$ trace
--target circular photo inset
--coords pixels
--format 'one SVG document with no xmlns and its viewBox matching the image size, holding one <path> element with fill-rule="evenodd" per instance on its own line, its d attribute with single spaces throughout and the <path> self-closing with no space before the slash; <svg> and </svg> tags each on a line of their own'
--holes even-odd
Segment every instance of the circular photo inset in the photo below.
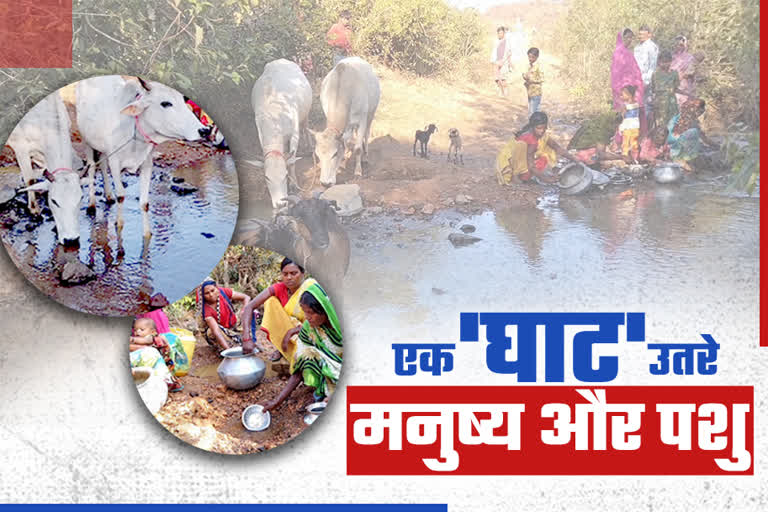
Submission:
<svg viewBox="0 0 768 512">
<path fill-rule="evenodd" d="M 134 77 L 113 75 L 89 78 L 60 89 L 36 104 L 14 128 L 0 156 L 0 236 L 14 263 L 35 286 L 56 301 L 82 312 L 112 316 L 131 316 L 149 310 L 152 295 L 160 294 L 172 301 L 181 298 L 214 267 L 230 242 L 238 214 L 238 181 L 233 159 L 219 128 L 196 103 L 166 85 Z"/>
<path fill-rule="evenodd" d="M 250 246 L 230 246 L 221 261 L 193 292 L 171 305 L 163 307 L 160 300 L 154 309 L 137 317 L 129 341 L 131 370 L 141 399 L 158 421 L 179 439 L 204 450 L 227 454 L 248 454 L 270 449 L 296 437 L 321 415 L 335 389 L 342 363 L 343 341 L 339 318 L 330 297 L 308 270 L 291 260 L 271 251 Z"/>
</svg>

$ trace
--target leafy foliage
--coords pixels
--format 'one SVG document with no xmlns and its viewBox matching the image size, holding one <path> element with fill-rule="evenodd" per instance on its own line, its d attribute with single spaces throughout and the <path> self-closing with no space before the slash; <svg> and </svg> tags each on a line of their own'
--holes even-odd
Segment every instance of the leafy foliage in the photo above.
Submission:
<svg viewBox="0 0 768 512">
<path fill-rule="evenodd" d="M 740 191 L 745 191 L 751 195 L 754 191 L 757 185 L 759 174 L 759 132 L 753 132 L 746 141 L 730 140 L 726 146 L 725 156 L 727 164 L 731 167 L 732 171 L 728 187 L 731 192 Z"/>
<path fill-rule="evenodd" d="M 406 2 L 398 0 L 379 0 L 363 2 L 346 2 L 356 21 L 356 48 L 360 53 L 378 58 L 389 66 L 422 75 L 432 75 L 453 70 L 478 52 L 484 36 L 478 13 L 472 10 L 459 11 L 451 8 L 441 0 L 413 0 Z"/>
<path fill-rule="evenodd" d="M 272 284 L 281 279 L 280 264 L 284 257 L 277 253 L 264 249 L 247 246 L 230 246 L 219 263 L 212 272 L 211 276 L 219 285 L 232 288 L 236 291 L 240 291 L 250 296 L 254 296 Z"/>
</svg>

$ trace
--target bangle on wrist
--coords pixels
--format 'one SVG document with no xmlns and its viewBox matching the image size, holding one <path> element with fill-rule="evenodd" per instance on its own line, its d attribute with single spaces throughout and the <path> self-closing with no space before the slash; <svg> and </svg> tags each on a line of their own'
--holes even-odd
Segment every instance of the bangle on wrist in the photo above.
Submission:
<svg viewBox="0 0 768 512">
<path fill-rule="evenodd" d="M 252 341 L 252 338 L 250 337 L 242 337 L 241 339 L 243 342 L 248 341 Z"/>
</svg>

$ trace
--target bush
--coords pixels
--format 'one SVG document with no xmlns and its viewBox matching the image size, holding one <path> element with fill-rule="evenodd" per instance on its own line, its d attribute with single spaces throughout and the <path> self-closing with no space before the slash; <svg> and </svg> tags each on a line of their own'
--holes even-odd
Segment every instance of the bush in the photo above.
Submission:
<svg viewBox="0 0 768 512">
<path fill-rule="evenodd" d="M 370 0 L 366 2 L 339 2 L 337 8 L 347 7 L 353 13 L 355 50 L 362 54 L 374 57 L 389 66 L 424 76 L 449 72 L 456 69 L 477 53 L 483 38 L 483 32 L 478 13 L 473 10 L 458 11 L 441 0 L 412 0 L 405 2 L 398 0 Z"/>
<path fill-rule="evenodd" d="M 727 164 L 731 169 L 731 175 L 729 179 L 728 188 L 729 192 L 745 192 L 751 195 L 755 190 L 757 186 L 759 177 L 759 132 L 754 132 L 744 139 L 733 138 L 727 142 L 725 149 L 725 159 Z"/>
<path fill-rule="evenodd" d="M 270 285 L 281 279 L 280 264 L 284 257 L 277 253 L 264 249 L 247 246 L 230 246 L 220 261 L 211 273 L 211 277 L 221 286 L 228 287 L 253 297 Z"/>
</svg>

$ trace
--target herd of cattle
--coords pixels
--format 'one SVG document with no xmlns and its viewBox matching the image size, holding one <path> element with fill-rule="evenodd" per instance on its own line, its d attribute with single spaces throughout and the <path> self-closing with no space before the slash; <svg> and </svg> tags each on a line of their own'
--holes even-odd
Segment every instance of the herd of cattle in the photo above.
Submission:
<svg viewBox="0 0 768 512">
<path fill-rule="evenodd" d="M 140 174 L 140 206 L 143 211 L 144 237 L 152 236 L 148 215 L 153 150 L 158 144 L 173 140 L 199 141 L 211 137 L 211 128 L 203 125 L 187 106 L 183 94 L 160 83 L 145 81 L 140 78 L 113 75 L 85 79 L 76 84 L 76 121 L 86 153 L 85 165 L 72 147 L 70 118 L 59 92 L 52 93 L 27 113 L 11 134 L 7 142 L 15 151 L 31 214 L 40 214 L 35 192 L 48 191 L 48 204 L 53 216 L 59 241 L 63 245 L 77 245 L 79 241 L 79 216 L 83 185 L 88 184 L 90 212 L 96 208 L 94 177 L 97 165 L 103 175 L 104 197 L 107 202 L 124 202 L 125 191 L 121 178 L 122 170 Z M 257 165 L 264 167 L 268 191 L 275 210 L 292 206 L 288 188 L 288 174 L 296 186 L 295 165 L 301 132 L 308 129 L 308 119 L 313 97 L 311 86 L 298 64 L 285 59 L 269 62 L 253 87 L 252 100 L 263 156 Z M 320 182 L 325 186 L 333 186 L 344 156 L 348 153 L 355 163 L 355 175 L 362 175 L 362 157 L 367 155 L 371 124 L 380 99 L 379 82 L 370 64 L 357 57 L 350 57 L 339 62 L 322 81 L 320 99 L 327 121 L 325 131 L 311 132 L 315 140 L 314 153 L 320 165 Z M 118 215 L 118 229 L 122 228 L 122 218 Z M 116 190 L 113 195 L 109 174 Z"/>
<path fill-rule="evenodd" d="M 264 166 L 267 184 L 273 207 L 278 208 L 285 205 L 288 194 L 288 173 L 296 185 L 295 170 L 296 155 L 301 134 L 306 129 L 313 96 L 311 87 L 301 68 L 292 61 L 281 59 L 269 62 L 255 84 L 252 93 L 252 103 L 264 158 L 259 164 Z M 321 105 L 326 118 L 326 129 L 320 133 L 310 130 L 315 140 L 314 153 L 320 165 L 320 183 L 326 187 L 336 184 L 336 175 L 344 157 L 348 152 L 355 163 L 355 175 L 362 175 L 362 158 L 367 155 L 371 126 L 380 98 L 379 80 L 370 64 L 358 57 L 350 57 L 340 61 L 322 81 L 320 95 Z"/>
</svg>

